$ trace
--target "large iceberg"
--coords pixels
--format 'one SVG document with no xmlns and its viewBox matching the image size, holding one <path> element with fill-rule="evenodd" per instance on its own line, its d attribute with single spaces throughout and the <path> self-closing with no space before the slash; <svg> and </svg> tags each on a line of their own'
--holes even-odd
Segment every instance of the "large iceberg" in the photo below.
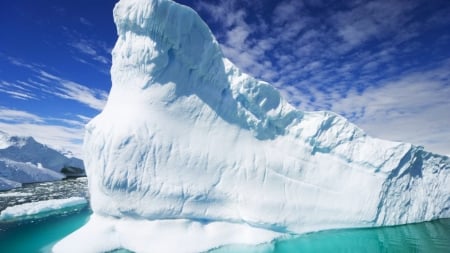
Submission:
<svg viewBox="0 0 450 253">
<path fill-rule="evenodd" d="M 140 252 L 170 252 L 174 250 L 172 240 L 189 242 L 176 252 L 196 252 L 231 243 L 257 243 L 282 235 L 336 228 L 393 225 L 450 217 L 450 158 L 423 151 L 422 147 L 372 138 L 342 117 L 332 112 L 302 112 L 288 104 L 270 84 L 255 79 L 242 72 L 224 57 L 217 42 L 207 26 L 192 9 L 168 0 L 122 0 L 114 7 L 114 17 L 118 32 L 118 40 L 113 50 L 112 87 L 105 109 L 87 125 L 84 146 L 84 159 L 88 175 L 93 215 L 88 224 L 55 246 L 54 251 L 96 252 L 123 248 Z M 89 237 L 97 240 L 82 245 Z"/>
</svg>

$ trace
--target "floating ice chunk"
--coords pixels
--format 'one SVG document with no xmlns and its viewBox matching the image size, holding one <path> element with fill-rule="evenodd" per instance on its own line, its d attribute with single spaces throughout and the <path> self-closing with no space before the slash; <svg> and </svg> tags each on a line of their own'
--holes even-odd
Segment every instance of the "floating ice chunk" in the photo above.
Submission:
<svg viewBox="0 0 450 253">
<path fill-rule="evenodd" d="M 32 194 L 33 193 L 19 192 L 6 192 L 4 193 L 0 193 L 0 198 L 13 197 L 20 197 L 31 196 Z"/>
<path fill-rule="evenodd" d="M 0 213 L 0 221 L 7 222 L 32 219 L 41 218 L 56 214 L 61 213 L 79 210 L 87 206 L 87 201 L 85 198 L 77 197 L 72 197 L 67 199 L 59 199 L 42 201 L 29 203 L 8 207 Z"/>
</svg>

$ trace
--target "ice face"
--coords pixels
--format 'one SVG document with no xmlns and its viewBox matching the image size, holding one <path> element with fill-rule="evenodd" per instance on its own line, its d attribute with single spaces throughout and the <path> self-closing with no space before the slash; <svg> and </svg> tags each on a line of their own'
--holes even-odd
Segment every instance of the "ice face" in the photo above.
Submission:
<svg viewBox="0 0 450 253">
<path fill-rule="evenodd" d="M 450 216 L 450 158 L 429 153 L 411 144 L 386 141 L 369 137 L 360 129 L 342 117 L 331 112 L 302 112 L 289 105 L 271 85 L 248 76 L 223 57 L 217 42 L 206 25 L 193 10 L 168 0 L 121 0 L 114 9 L 114 17 L 118 31 L 118 39 L 113 51 L 112 88 L 105 109 L 87 125 L 84 148 L 93 211 L 97 216 L 141 220 L 142 228 L 152 229 L 145 221 L 172 220 L 201 221 L 249 225 L 253 228 L 280 233 L 297 233 L 334 228 L 390 225 L 421 221 Z M 126 242 L 128 249 L 138 249 L 139 243 Z M 114 236 L 127 238 L 127 232 L 117 232 Z M 88 228 L 80 230 L 81 234 L 93 232 Z M 70 238 L 61 244 L 70 242 Z"/>
</svg>

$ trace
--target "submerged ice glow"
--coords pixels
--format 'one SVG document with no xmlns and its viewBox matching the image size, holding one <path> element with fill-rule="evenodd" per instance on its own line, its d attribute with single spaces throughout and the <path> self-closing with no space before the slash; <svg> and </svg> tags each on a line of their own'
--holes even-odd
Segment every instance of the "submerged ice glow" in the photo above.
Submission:
<svg viewBox="0 0 450 253">
<path fill-rule="evenodd" d="M 360 129 L 341 117 L 331 112 L 302 112 L 288 104 L 270 84 L 255 79 L 241 72 L 228 60 L 224 59 L 219 46 L 206 25 L 192 9 L 167 0 L 121 0 L 113 10 L 119 36 L 113 51 L 112 88 L 105 109 L 87 125 L 84 147 L 84 156 L 88 174 L 92 208 L 94 213 L 88 224 L 55 246 L 54 251 L 96 252 L 124 248 L 139 252 L 172 252 L 171 243 L 164 243 L 165 235 L 187 243 L 177 252 L 192 252 L 203 251 L 225 244 L 263 242 L 286 233 L 294 234 L 323 229 L 391 225 L 450 217 L 450 162 L 448 157 L 436 155 L 410 144 L 386 141 L 369 137 Z M 93 237 L 97 240 L 82 244 L 76 243 Z"/>
</svg>

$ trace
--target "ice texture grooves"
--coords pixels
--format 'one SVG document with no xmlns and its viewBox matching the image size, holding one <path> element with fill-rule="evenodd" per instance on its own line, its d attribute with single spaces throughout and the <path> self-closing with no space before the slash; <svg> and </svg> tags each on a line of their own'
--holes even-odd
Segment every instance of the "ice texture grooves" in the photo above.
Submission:
<svg viewBox="0 0 450 253">
<path fill-rule="evenodd" d="M 153 229 L 147 222 L 174 221 L 180 220 L 203 224 L 234 224 L 272 232 L 274 236 L 280 233 L 300 233 L 324 229 L 392 225 L 450 217 L 450 163 L 448 157 L 426 152 L 420 147 L 405 143 L 385 141 L 369 137 L 360 129 L 342 117 L 332 112 L 302 112 L 287 103 L 271 85 L 248 76 L 223 57 L 219 45 L 206 25 L 192 9 L 167 0 L 122 0 L 114 7 L 114 17 L 118 32 L 118 40 L 113 50 L 112 87 L 105 109 L 87 125 L 84 143 L 84 157 L 88 176 L 92 207 L 97 220 L 123 218 L 142 225 L 142 229 Z M 58 249 L 92 232 L 93 224 L 88 223 L 84 229 L 59 244 Z M 129 238 L 127 230 L 108 229 L 103 227 L 111 237 Z M 134 244 L 129 240 L 121 245 L 131 250 L 142 251 L 138 243 Z M 185 248 L 186 252 L 205 250 L 199 238 L 198 248 Z M 215 246 L 239 241 L 218 241 Z M 259 242 L 262 237 L 255 237 L 254 242 Z"/>
</svg>

